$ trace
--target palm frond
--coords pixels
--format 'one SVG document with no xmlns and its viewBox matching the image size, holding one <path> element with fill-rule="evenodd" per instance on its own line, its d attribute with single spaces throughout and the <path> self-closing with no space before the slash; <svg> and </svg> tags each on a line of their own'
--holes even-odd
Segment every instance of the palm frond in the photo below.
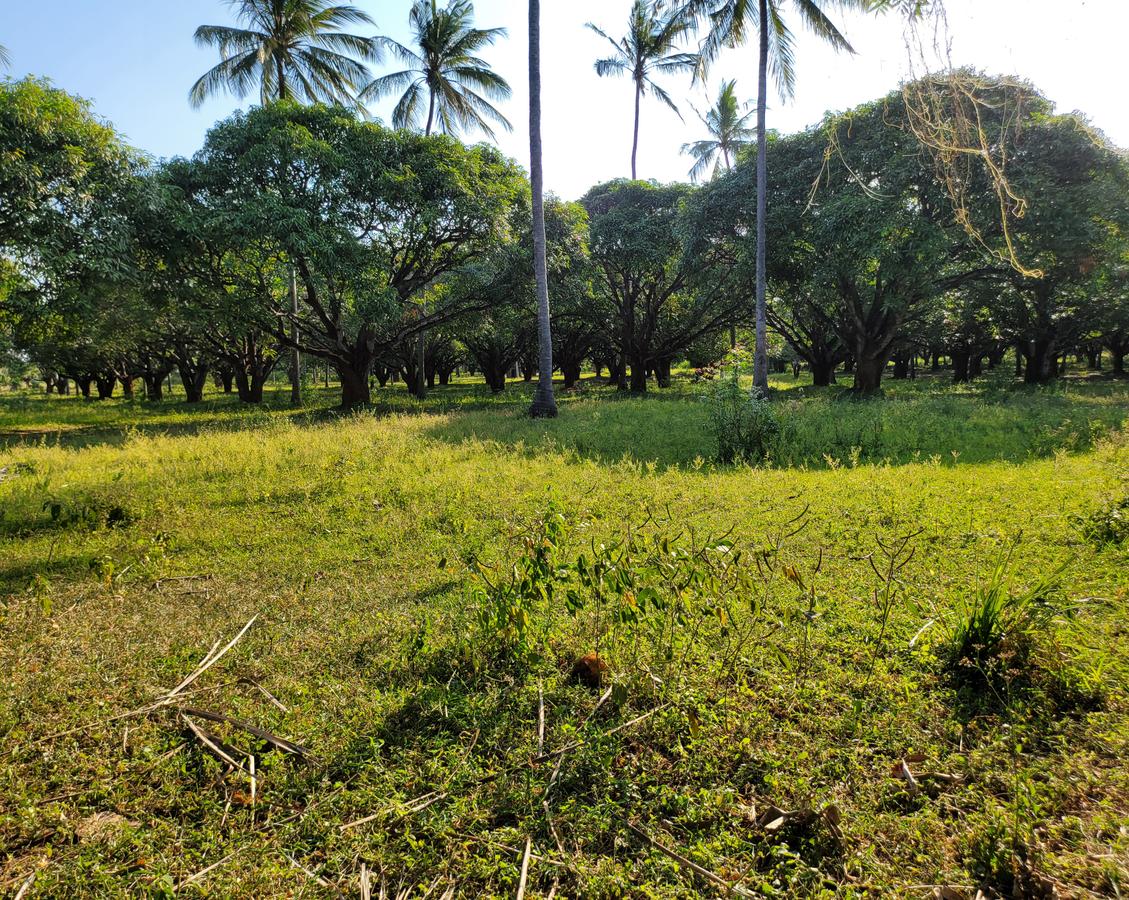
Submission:
<svg viewBox="0 0 1129 900">
<path fill-rule="evenodd" d="M 404 70 L 378 77 L 365 86 L 359 94 L 357 98 L 366 103 L 378 101 L 398 91 L 406 91 L 416 77 L 415 70 Z"/>
<path fill-rule="evenodd" d="M 595 70 L 600 77 L 617 76 L 623 75 L 630 71 L 630 67 L 621 59 L 615 58 L 598 59 L 594 64 Z"/>
<path fill-rule="evenodd" d="M 647 83 L 656 97 L 662 101 L 666 105 L 681 119 L 683 119 L 682 115 L 674 101 L 664 89 L 656 83 L 648 79 Z"/>
<path fill-rule="evenodd" d="M 204 74 L 192 87 L 189 94 L 190 105 L 194 108 L 199 108 L 210 97 L 226 91 L 241 99 L 247 96 L 255 87 L 256 82 L 260 80 L 261 66 L 257 50 L 250 50 L 238 56 L 229 57 Z"/>
<path fill-rule="evenodd" d="M 793 0 L 806 26 L 815 34 L 838 51 L 854 54 L 854 49 L 846 38 L 826 15 L 815 0 Z M 867 10 L 869 6 L 867 0 L 837 0 L 837 5 L 846 9 Z"/>
<path fill-rule="evenodd" d="M 424 85 L 420 79 L 410 82 L 394 109 L 392 119 L 393 127 L 400 129 L 415 128 L 421 116 L 421 109 L 423 105 Z"/>
<path fill-rule="evenodd" d="M 795 96 L 795 70 L 794 39 L 777 6 L 771 6 L 769 12 L 769 20 L 768 38 L 770 71 L 783 99 L 788 100 Z"/>
</svg>

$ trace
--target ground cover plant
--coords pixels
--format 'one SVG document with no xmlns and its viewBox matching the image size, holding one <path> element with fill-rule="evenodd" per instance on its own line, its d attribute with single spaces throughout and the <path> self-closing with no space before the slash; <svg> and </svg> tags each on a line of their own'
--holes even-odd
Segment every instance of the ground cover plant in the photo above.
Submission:
<svg viewBox="0 0 1129 900">
<path fill-rule="evenodd" d="M 942 378 L 890 383 L 884 399 L 859 402 L 787 377 L 773 383 L 779 432 L 757 466 L 717 464 L 707 388 L 677 374 L 669 391 L 628 400 L 590 377 L 561 399 L 562 418 L 536 424 L 525 416 L 531 388 L 512 383 L 503 396 L 459 380 L 418 402 L 401 387 L 378 392 L 376 407 L 342 415 L 332 387 L 295 411 L 281 389 L 255 410 L 226 397 L 189 405 L 14 394 L 0 398 L 0 593 L 0 885 L 26 896 L 151 895 L 338 896 L 505 896 L 536 896 L 696 896 L 729 891 L 762 896 L 1029 896 L 1117 896 L 1129 877 L 1129 663 L 1123 638 L 1129 579 L 1125 545 L 1092 530 L 1118 510 L 1129 465 L 1126 383 L 1071 375 L 1052 387 L 1014 387 L 997 377 L 955 387 Z"/>
</svg>

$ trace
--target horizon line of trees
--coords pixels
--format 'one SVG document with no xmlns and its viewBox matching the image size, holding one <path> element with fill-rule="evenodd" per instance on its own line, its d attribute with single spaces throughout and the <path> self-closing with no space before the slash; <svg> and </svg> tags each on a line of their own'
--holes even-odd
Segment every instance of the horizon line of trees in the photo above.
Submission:
<svg viewBox="0 0 1129 900">
<path fill-rule="evenodd" d="M 49 387 L 65 377 L 101 397 L 141 380 L 154 400 L 171 371 L 180 375 L 189 401 L 199 400 L 212 372 L 254 404 L 278 362 L 294 349 L 337 371 L 346 408 L 371 401 L 371 384 L 401 377 L 419 397 L 462 365 L 480 371 L 493 390 L 503 390 L 508 370 L 538 371 L 538 327 L 531 186 L 525 172 L 490 145 L 465 146 L 447 135 L 387 129 L 342 107 L 275 102 L 218 122 L 195 157 L 150 164 L 94 117 L 88 105 L 34 78 L 0 85 L 0 317 L 4 353 L 37 366 Z M 775 174 L 767 190 L 766 323 L 825 385 L 847 366 L 857 393 L 874 393 L 893 362 L 896 375 L 918 357 L 949 356 L 960 380 L 1014 347 L 1028 383 L 1057 378 L 1064 353 L 1108 351 L 1118 372 L 1129 349 L 1129 162 L 1077 116 L 1053 115 L 1050 103 L 1025 82 L 977 77 L 985 108 L 1002 111 L 981 123 L 988 139 L 1007 143 L 1010 181 L 1028 202 L 1026 214 L 1004 229 L 991 177 L 969 164 L 959 207 L 914 134 L 902 91 L 833 117 L 806 132 L 768 139 L 764 153 Z M 546 200 L 546 268 L 552 295 L 552 361 L 570 387 L 588 363 L 634 393 L 669 383 L 671 366 L 685 358 L 704 366 L 726 351 L 732 329 L 755 328 L 757 160 L 751 146 L 704 186 L 618 180 L 595 186 L 577 203 Z M 1028 262 L 1023 272 L 1008 263 L 1011 249 Z M 1020 128 L 1002 110 L 1023 108 Z"/>
</svg>

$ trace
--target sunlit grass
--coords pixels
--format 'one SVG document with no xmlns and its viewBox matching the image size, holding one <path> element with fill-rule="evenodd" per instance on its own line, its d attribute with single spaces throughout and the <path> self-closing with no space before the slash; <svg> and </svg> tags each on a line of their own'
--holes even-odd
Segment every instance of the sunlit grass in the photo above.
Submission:
<svg viewBox="0 0 1129 900">
<path fill-rule="evenodd" d="M 0 398 L 0 542 L 0 737 L 0 889 L 17 888 L 34 868 L 42 896 L 157 892 L 236 852 L 195 889 L 222 897 L 322 892 L 284 853 L 356 895 L 359 861 L 406 885 L 457 884 L 459 894 L 513 896 L 527 833 L 542 857 L 560 857 L 540 804 L 552 766 L 535 765 L 539 687 L 547 701 L 547 746 L 567 745 L 596 699 L 566 679 L 573 658 L 592 649 L 565 616 L 552 637 L 550 659 L 528 671 L 458 663 L 476 619 L 466 603 L 471 558 L 506 564 L 520 551 L 522 536 L 551 503 L 566 514 L 573 554 L 651 516 L 676 532 L 721 535 L 751 555 L 798 515 L 807 526 L 786 541 L 786 557 L 806 573 L 819 566 L 815 619 L 785 590 L 773 603 L 780 626 L 751 656 L 742 682 L 719 682 L 711 669 L 695 673 L 674 706 L 569 756 L 552 816 L 569 865 L 534 864 L 531 890 L 578 896 L 694 896 L 710 887 L 631 837 L 633 820 L 730 880 L 752 866 L 749 883 L 787 895 L 851 895 L 858 883 L 889 895 L 919 884 L 971 884 L 1001 846 L 996 832 L 1018 818 L 1039 823 L 1038 870 L 1098 894 L 1125 887 L 1129 652 L 1121 635 L 1129 596 L 1129 560 L 1123 548 L 1086 542 L 1075 523 L 1124 491 L 1129 451 L 1117 430 L 1129 415 L 1129 384 L 1079 380 L 1048 390 L 1011 389 L 1002 379 L 955 390 L 939 379 L 889 383 L 884 398 L 861 403 L 787 378 L 776 383 L 785 432 L 777 457 L 761 468 L 716 466 L 698 389 L 685 379 L 645 399 L 624 398 L 591 381 L 561 400 L 562 416 L 550 424 L 527 420 L 528 387 L 516 382 L 500 398 L 469 382 L 438 390 L 422 405 L 397 388 L 377 392 L 374 409 L 340 416 L 331 386 L 292 412 L 281 390 L 259 411 L 221 397 L 196 407 L 22 396 Z M 1063 590 L 1079 611 L 1037 649 L 1053 680 L 1007 709 L 948 680 L 940 645 L 952 616 L 1015 542 L 1014 579 L 1027 586 L 1069 559 Z M 246 638 L 202 682 L 198 705 L 222 709 L 311 746 L 320 764 L 307 770 L 265 756 L 254 810 L 245 779 L 227 776 L 166 715 L 107 723 L 110 714 L 137 708 L 186 676 L 219 637 L 229 638 L 254 614 L 261 616 Z M 867 559 L 884 540 L 912 534 L 915 552 L 872 678 L 875 576 Z M 744 818 L 750 805 L 819 809 L 832 802 L 843 814 L 844 847 L 818 828 L 768 838 Z M 913 769 L 961 773 L 963 783 L 908 796 L 888 773 L 894 762 L 921 754 Z M 341 831 L 341 824 L 449 786 L 450 797 L 417 814 L 381 814 L 373 825 Z M 136 824 L 105 839 L 76 838 L 79 824 L 108 811 Z M 649 710 L 645 696 L 630 693 L 622 710 L 600 713 L 600 733 Z M 280 710 L 238 677 L 253 676 L 287 707 Z M 79 725 L 89 731 L 37 743 Z M 807 652 L 803 680 L 792 663 Z"/>
</svg>

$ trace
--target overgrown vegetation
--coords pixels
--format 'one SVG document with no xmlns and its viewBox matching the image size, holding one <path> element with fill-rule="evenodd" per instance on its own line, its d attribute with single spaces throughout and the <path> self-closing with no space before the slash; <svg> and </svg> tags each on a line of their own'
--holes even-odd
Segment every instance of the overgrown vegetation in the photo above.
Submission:
<svg viewBox="0 0 1129 900">
<path fill-rule="evenodd" d="M 423 409 L 398 387 L 375 413 L 332 415 L 333 389 L 299 413 L 271 392 L 257 413 L 225 399 L 195 407 L 18 396 L 0 400 L 3 606 L 0 616 L 0 885 L 13 894 L 35 873 L 29 895 L 208 893 L 222 895 L 359 894 L 362 865 L 373 890 L 514 896 L 529 838 L 528 896 L 688 896 L 722 889 L 711 877 L 759 895 L 806 896 L 913 893 L 915 885 L 945 885 L 960 893 L 1125 892 L 1129 661 L 1121 635 L 1129 589 L 1124 547 L 1086 539 L 1077 526 L 1124 489 L 1126 386 L 1072 378 L 1060 389 L 953 388 L 933 379 L 895 385 L 882 402 L 839 402 L 787 378 L 773 384 L 784 421 L 770 465 L 718 465 L 700 387 L 678 377 L 667 397 L 625 401 L 587 379 L 550 424 L 526 419 L 527 389 L 511 384 L 503 396 L 463 383 L 436 390 Z M 238 642 L 169 703 L 168 695 L 256 618 Z M 845 447 L 824 459 L 813 450 L 837 432 Z M 852 453 L 865 426 L 875 441 Z M 1038 583 L 1061 568 L 1053 592 Z M 599 659 L 592 679 L 578 661 Z"/>
</svg>

